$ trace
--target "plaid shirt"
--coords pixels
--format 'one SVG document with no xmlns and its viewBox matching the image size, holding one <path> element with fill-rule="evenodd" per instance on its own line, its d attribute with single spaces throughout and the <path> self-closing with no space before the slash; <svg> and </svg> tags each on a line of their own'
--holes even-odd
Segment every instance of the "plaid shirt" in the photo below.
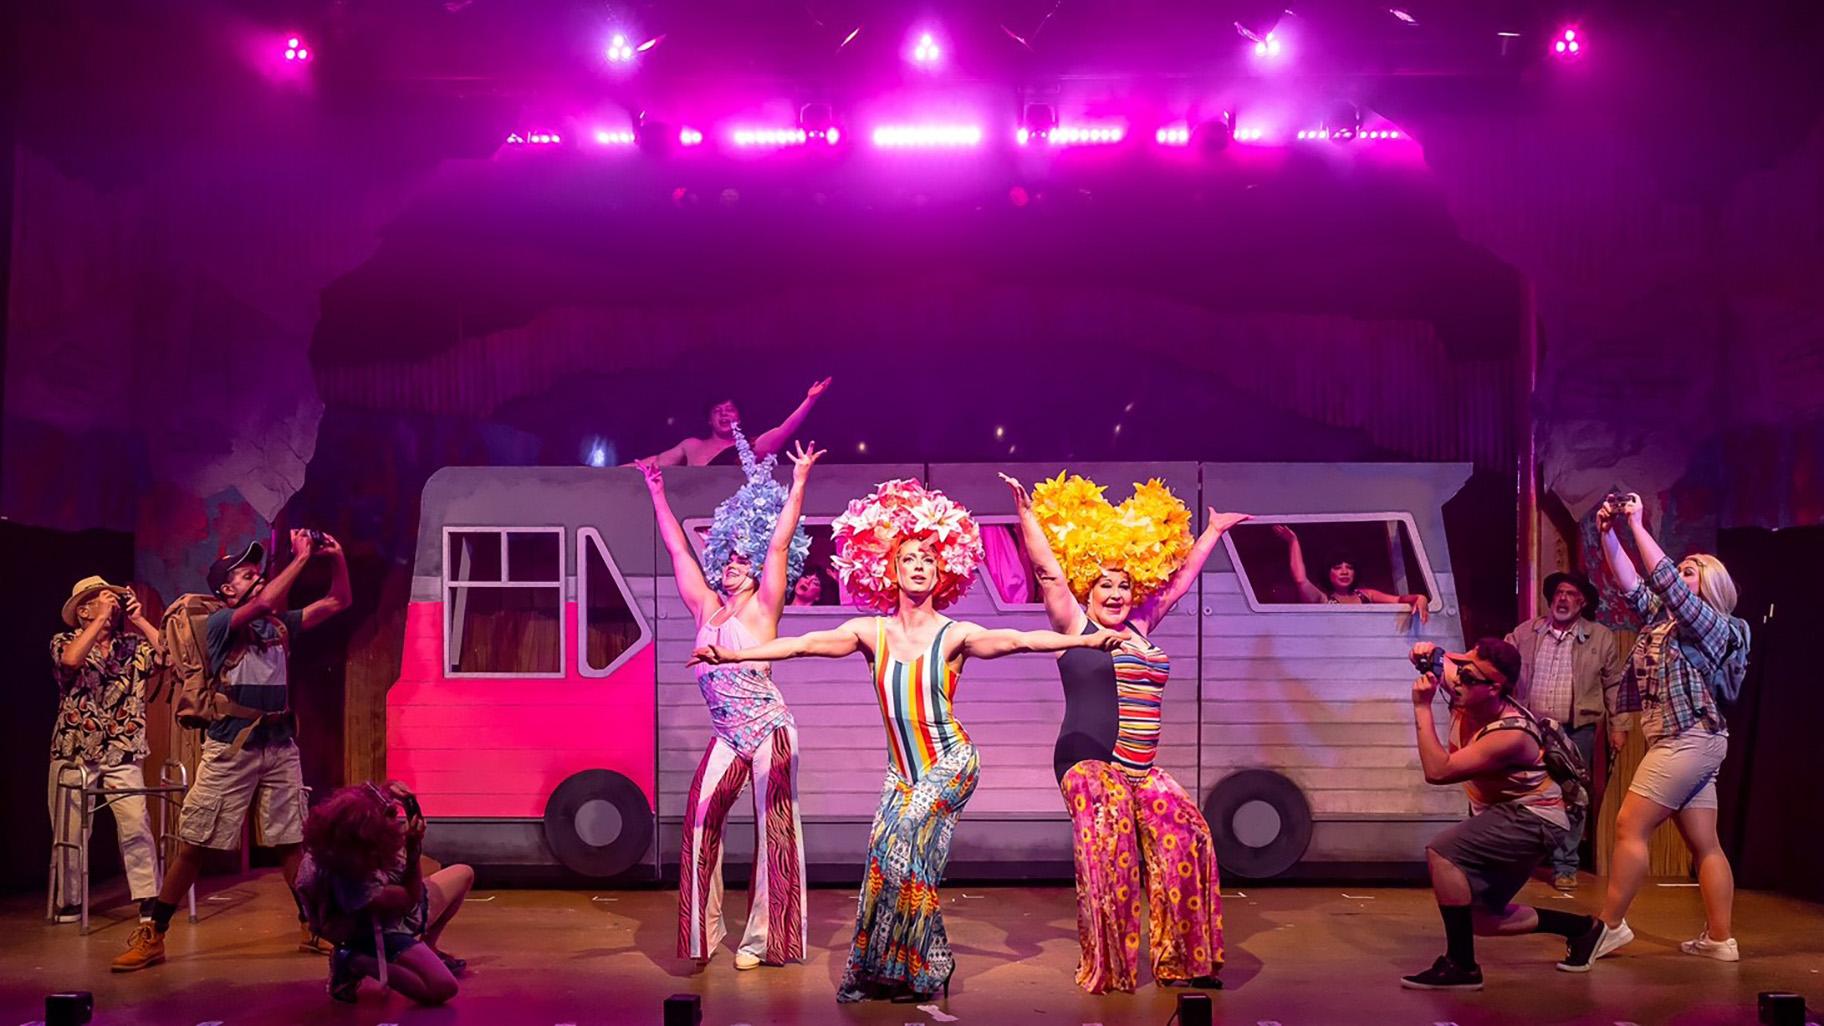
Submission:
<svg viewBox="0 0 1824 1026">
<path fill-rule="evenodd" d="M 1633 650 L 1623 681 L 1618 707 L 1625 711 L 1640 711 L 1643 734 L 1650 743 L 1659 738 L 1681 734 L 1701 724 L 1711 731 L 1722 733 L 1727 727 L 1708 682 L 1711 676 L 1719 674 L 1732 651 L 1747 652 L 1750 631 L 1745 621 L 1720 612 L 1693 593 L 1684 583 L 1670 558 L 1662 558 L 1648 577 L 1625 596 L 1645 621 Z"/>
</svg>

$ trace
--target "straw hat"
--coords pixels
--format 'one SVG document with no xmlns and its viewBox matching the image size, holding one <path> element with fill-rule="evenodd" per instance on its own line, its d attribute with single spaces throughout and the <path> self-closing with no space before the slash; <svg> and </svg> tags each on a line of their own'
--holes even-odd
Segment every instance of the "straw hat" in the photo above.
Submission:
<svg viewBox="0 0 1824 1026">
<path fill-rule="evenodd" d="M 124 604 L 130 592 L 126 587 L 113 585 L 100 576 L 91 576 L 78 581 L 72 589 L 71 595 L 62 607 L 62 617 L 67 626 L 77 627 L 76 611 L 80 605 L 96 593 L 105 590 L 114 591 Z"/>
</svg>

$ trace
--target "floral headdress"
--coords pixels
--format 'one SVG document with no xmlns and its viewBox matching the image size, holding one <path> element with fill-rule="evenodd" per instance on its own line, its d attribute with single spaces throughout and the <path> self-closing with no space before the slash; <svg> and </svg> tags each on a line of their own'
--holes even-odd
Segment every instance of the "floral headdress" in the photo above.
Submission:
<svg viewBox="0 0 1824 1026">
<path fill-rule="evenodd" d="M 747 482 L 716 508 L 706 541 L 704 567 L 709 582 L 720 592 L 724 572 L 733 555 L 739 553 L 753 565 L 756 578 L 761 571 L 774 530 L 789 492 L 772 477 L 778 454 L 769 455 L 764 461 L 756 462 L 750 444 L 737 426 L 734 430 L 736 448 Z M 812 542 L 800 523 L 796 526 L 787 551 L 786 585 L 788 590 L 802 573 Z"/>
<path fill-rule="evenodd" d="M 933 544 L 940 578 L 933 602 L 941 610 L 965 594 L 985 556 L 979 528 L 969 511 L 937 490 L 927 489 L 919 480 L 907 478 L 884 482 L 868 497 L 851 501 L 846 512 L 831 523 L 835 550 L 831 563 L 842 585 L 860 607 L 886 613 L 896 609 L 898 588 L 891 565 L 893 551 L 902 543 L 916 539 Z"/>
<path fill-rule="evenodd" d="M 1134 486 L 1134 493 L 1116 508 L 1103 497 L 1104 488 L 1080 476 L 1061 473 L 1054 479 L 1043 481 L 1032 490 L 1032 506 L 1074 596 L 1083 601 L 1105 568 L 1119 569 L 1130 575 L 1136 604 L 1163 586 L 1187 559 L 1193 545 L 1190 509 L 1157 478 Z"/>
</svg>

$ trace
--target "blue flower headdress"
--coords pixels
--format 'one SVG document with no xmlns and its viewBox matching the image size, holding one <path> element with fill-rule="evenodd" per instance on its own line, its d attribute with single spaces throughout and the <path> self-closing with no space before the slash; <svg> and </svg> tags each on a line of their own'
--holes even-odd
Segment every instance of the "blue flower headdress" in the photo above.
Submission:
<svg viewBox="0 0 1824 1026">
<path fill-rule="evenodd" d="M 747 483 L 717 507 L 707 536 L 704 564 L 705 575 L 714 588 L 721 590 L 723 574 L 733 554 L 738 552 L 752 564 L 756 577 L 760 574 L 773 531 L 788 496 L 788 489 L 772 478 L 778 454 L 771 455 L 758 463 L 745 436 L 737 426 L 734 430 L 736 448 Z M 786 585 L 790 589 L 803 572 L 812 541 L 799 523 L 794 530 L 787 554 Z"/>
</svg>

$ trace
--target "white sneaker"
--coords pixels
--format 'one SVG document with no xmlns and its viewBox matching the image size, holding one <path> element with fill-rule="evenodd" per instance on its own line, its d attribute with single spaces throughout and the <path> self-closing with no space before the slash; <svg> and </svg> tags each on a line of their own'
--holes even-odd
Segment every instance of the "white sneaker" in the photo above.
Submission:
<svg viewBox="0 0 1824 1026">
<path fill-rule="evenodd" d="M 1734 938 L 1719 941 L 1708 937 L 1707 930 L 1696 938 L 1680 944 L 1680 950 L 1688 954 L 1706 957 L 1725 962 L 1738 962 L 1740 958 L 1738 945 Z"/>
<path fill-rule="evenodd" d="M 742 971 L 752 970 L 762 965 L 762 961 L 759 957 L 744 951 L 737 951 L 733 963 L 735 969 Z"/>
<path fill-rule="evenodd" d="M 1606 930 L 1591 957 L 1591 961 L 1598 959 L 1630 943 L 1635 939 L 1635 934 L 1624 920 L 1614 928 Z"/>
</svg>

